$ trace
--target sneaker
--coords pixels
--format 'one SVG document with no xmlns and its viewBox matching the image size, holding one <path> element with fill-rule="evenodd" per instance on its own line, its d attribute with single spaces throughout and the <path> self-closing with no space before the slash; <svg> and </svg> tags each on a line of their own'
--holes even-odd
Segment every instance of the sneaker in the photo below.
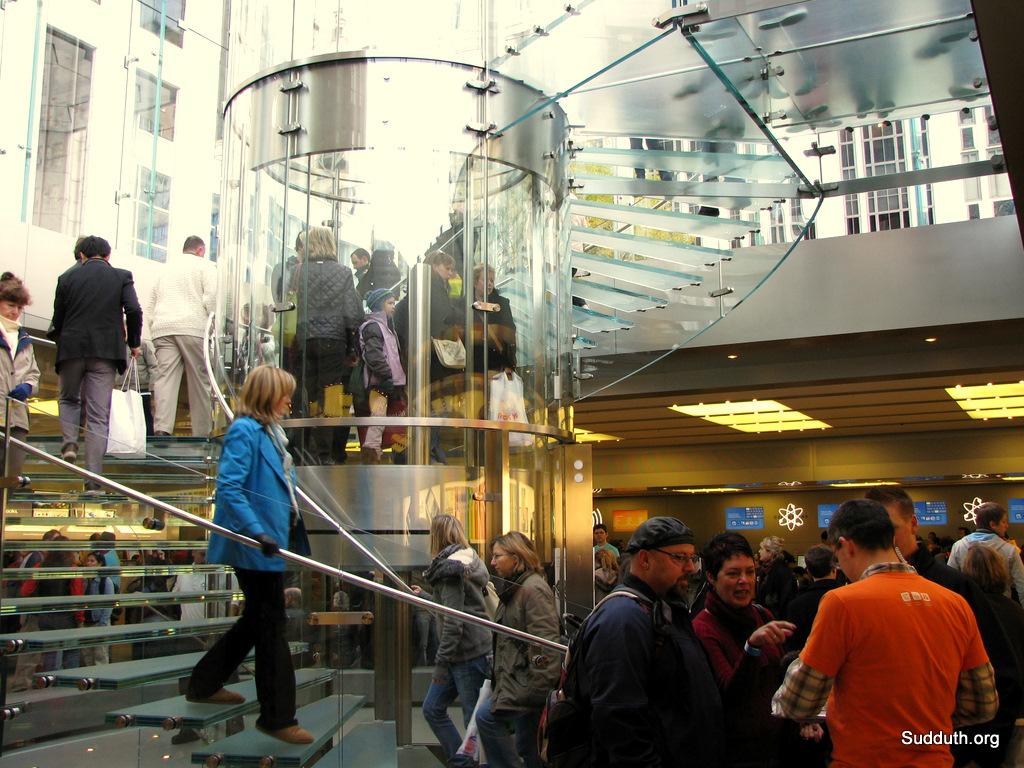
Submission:
<svg viewBox="0 0 1024 768">
<path fill-rule="evenodd" d="M 61 459 L 69 463 L 75 463 L 77 459 L 77 447 L 67 447 L 62 450 L 61 455 Z"/>
<path fill-rule="evenodd" d="M 210 696 L 201 698 L 186 695 L 186 700 L 193 703 L 201 703 L 231 705 L 244 703 L 246 701 L 245 697 L 238 693 L 229 690 L 225 688 L 222 688 Z"/>
<path fill-rule="evenodd" d="M 294 725 L 274 730 L 269 730 L 257 724 L 257 729 L 262 732 L 272 737 L 287 743 L 294 744 L 306 744 L 313 743 L 314 739 L 313 735 L 299 726 Z"/>
</svg>

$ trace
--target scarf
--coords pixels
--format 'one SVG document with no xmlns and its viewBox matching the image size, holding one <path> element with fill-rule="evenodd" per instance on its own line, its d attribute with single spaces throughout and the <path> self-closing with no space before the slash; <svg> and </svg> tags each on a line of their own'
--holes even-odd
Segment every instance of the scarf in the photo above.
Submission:
<svg viewBox="0 0 1024 768">
<path fill-rule="evenodd" d="M 282 427 L 278 423 L 274 422 L 265 426 L 266 431 L 282 460 L 282 464 L 291 503 L 290 528 L 294 528 L 298 521 L 298 506 L 295 493 L 293 463 L 291 455 L 287 450 L 288 440 Z"/>
</svg>

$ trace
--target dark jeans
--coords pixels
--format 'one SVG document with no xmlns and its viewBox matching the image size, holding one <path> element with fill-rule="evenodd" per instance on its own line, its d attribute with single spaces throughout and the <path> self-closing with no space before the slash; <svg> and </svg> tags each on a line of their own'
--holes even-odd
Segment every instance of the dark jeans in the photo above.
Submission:
<svg viewBox="0 0 1024 768">
<path fill-rule="evenodd" d="M 451 665 L 447 679 L 443 683 L 432 682 L 424 699 L 422 707 L 423 717 L 438 740 L 444 752 L 448 765 L 454 768 L 472 765 L 472 761 L 466 756 L 456 757 L 456 753 L 462 743 L 463 739 L 448 713 L 448 709 L 458 695 L 462 706 L 464 726 L 468 726 L 482 685 L 487 676 L 487 655 L 482 655 L 477 658 Z"/>
<path fill-rule="evenodd" d="M 260 709 L 257 725 L 267 730 L 275 730 L 296 724 L 296 683 L 286 636 L 286 618 L 284 602 L 284 573 L 279 571 L 260 571 L 234 568 L 237 579 L 245 598 L 245 605 L 241 617 L 202 658 L 193 670 L 188 686 L 188 696 L 192 698 L 207 698 L 221 689 L 251 649 L 255 646 L 255 680 Z"/>
<path fill-rule="evenodd" d="M 477 711 L 476 719 L 480 742 L 488 759 L 488 765 L 492 768 L 543 768 L 537 749 L 537 735 L 541 714 L 540 710 L 515 711 L 505 710 L 492 711 L 490 707 L 491 700 L 487 699 Z M 508 729 L 508 723 L 514 723 L 515 731 L 514 747 Z"/>
<path fill-rule="evenodd" d="M 342 339 L 312 338 L 296 344 L 294 362 L 297 368 L 299 415 L 309 416 L 309 403 L 316 401 L 323 411 L 325 389 L 329 386 L 341 383 L 348 389 L 348 379 L 352 372 L 346 357 L 347 342 Z M 308 430 L 305 442 L 308 458 L 320 463 L 332 457 L 337 463 L 344 463 L 346 456 L 345 451 L 350 429 L 338 427 L 316 427 Z"/>
</svg>

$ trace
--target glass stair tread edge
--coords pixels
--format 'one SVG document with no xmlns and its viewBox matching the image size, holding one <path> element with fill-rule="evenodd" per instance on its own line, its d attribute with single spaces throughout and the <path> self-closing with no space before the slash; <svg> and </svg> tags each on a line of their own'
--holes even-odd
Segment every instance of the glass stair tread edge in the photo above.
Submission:
<svg viewBox="0 0 1024 768">
<path fill-rule="evenodd" d="M 320 768 L 398 768 L 397 735 L 396 724 L 392 721 L 374 721 L 355 725 L 333 748 L 317 761 L 316 766 Z"/>
<path fill-rule="evenodd" d="M 623 232 L 579 227 L 573 227 L 573 233 L 581 236 L 573 240 L 611 248 L 616 250 L 673 262 L 686 267 L 697 268 L 699 265 L 683 261 L 683 259 L 700 259 L 702 264 L 706 258 L 720 259 L 734 256 L 735 251 L 700 246 L 668 240 L 638 236 Z"/>
<path fill-rule="evenodd" d="M 576 334 L 573 341 L 573 350 L 586 349 L 590 349 L 597 348 L 599 345 L 597 341 Z"/>
<path fill-rule="evenodd" d="M 703 277 L 693 273 L 687 273 L 648 265 L 644 263 L 628 262 L 612 258 L 572 251 L 572 266 L 585 269 L 593 273 L 624 281 L 650 289 L 665 290 L 678 290 L 694 283 L 703 283 Z"/>
<path fill-rule="evenodd" d="M 651 170 L 680 171 L 718 177 L 730 176 L 780 182 L 794 175 L 794 171 L 780 154 L 735 154 L 719 152 L 686 152 L 662 150 L 586 147 L 576 147 L 575 163 L 593 163 Z"/>
<path fill-rule="evenodd" d="M 580 174 L 573 177 L 578 184 L 578 194 L 603 194 L 660 197 L 683 197 L 695 199 L 701 202 L 728 208 L 747 208 L 763 200 L 794 199 L 800 197 L 800 186 L 794 183 L 740 182 L 716 181 L 712 182 L 651 179 L 637 179 L 633 177 Z"/>
<path fill-rule="evenodd" d="M 607 332 L 617 330 L 628 330 L 635 326 L 634 322 L 579 307 L 572 306 L 572 326 L 591 332 Z"/>
<path fill-rule="evenodd" d="M 77 688 L 81 680 L 92 680 L 91 689 L 104 690 L 117 690 L 131 688 L 155 682 L 178 679 L 190 674 L 196 663 L 205 655 L 204 651 L 174 655 L 59 670 L 49 672 L 35 673 L 34 678 L 51 677 L 55 679 L 50 687 Z M 303 642 L 289 642 L 289 648 L 293 655 L 308 650 L 308 644 Z M 252 662 L 255 657 L 253 650 L 243 659 L 243 663 Z"/>
<path fill-rule="evenodd" d="M 210 590 L 201 592 L 136 592 L 105 595 L 77 596 L 58 595 L 58 596 L 10 598 L 4 601 L 0 615 L 44 612 L 45 609 L 68 606 L 68 610 L 87 610 L 118 606 L 129 607 L 152 604 L 211 602 L 223 599 L 228 599 L 241 594 L 240 590 Z M 31 608 L 41 609 L 34 611 L 26 610 Z"/>
<path fill-rule="evenodd" d="M 664 299 L 587 281 L 578 278 L 572 282 L 572 294 L 587 300 L 606 305 L 618 311 L 629 312 L 641 312 L 650 309 L 665 307 L 669 302 Z"/>
<path fill-rule="evenodd" d="M 22 516 L 8 514 L 4 518 L 5 526 L 18 525 L 44 527 L 81 527 L 79 528 L 141 525 L 142 519 L 138 517 L 94 516 L 63 517 L 41 516 Z M 167 549 L 188 549 L 203 548 L 199 542 L 183 541 L 170 541 Z M 168 517 L 165 522 L 167 527 L 173 528 L 182 527 L 196 527 L 189 522 L 176 518 Z M 74 540 L 79 551 L 92 542 L 78 540 Z M 95 502 L 101 506 L 106 504 L 123 503 L 123 501 Z M 137 541 L 132 549 L 138 549 Z M 37 550 L 43 547 L 32 547 Z"/>
<path fill-rule="evenodd" d="M 698 214 L 656 209 L 640 206 L 575 199 L 570 203 L 572 212 L 617 222 L 648 227 L 683 234 L 709 236 L 727 240 L 746 236 L 749 232 L 760 230 L 760 224 L 756 220 L 721 218 Z"/>
<path fill-rule="evenodd" d="M 345 694 L 331 696 L 297 710 L 296 715 L 300 725 L 314 735 L 314 741 L 310 744 L 299 745 L 287 744 L 255 729 L 246 730 L 206 746 L 192 753 L 190 763 L 203 766 L 212 755 L 223 755 L 222 765 L 258 768 L 265 757 L 273 757 L 275 768 L 301 768 L 330 739 L 337 733 L 343 724 L 363 706 L 366 697 Z"/>
<path fill-rule="evenodd" d="M 230 705 L 189 702 L 184 695 L 147 703 L 138 706 L 105 713 L 104 722 L 108 724 L 116 724 L 121 718 L 130 719 L 130 725 L 140 727 L 161 727 L 167 719 L 181 719 L 177 727 L 199 729 L 208 727 L 259 708 L 255 679 L 228 684 L 227 689 L 245 696 L 246 701 L 240 704 Z M 338 671 L 327 668 L 300 668 L 295 671 L 296 691 L 331 681 L 338 677 Z"/>
<path fill-rule="evenodd" d="M 27 653 L 66 649 L 133 640 L 157 639 L 162 637 L 185 636 L 225 631 L 237 621 L 237 617 L 205 619 L 189 622 L 173 621 L 145 624 L 137 624 L 69 629 L 45 630 L 0 635 L 0 648 L 20 640 L 24 644 L 17 652 Z"/>
<path fill-rule="evenodd" d="M 149 483 L 154 484 L 181 484 L 192 485 L 216 481 L 215 476 L 193 471 L 178 473 L 145 473 L 109 471 L 108 463 L 102 477 L 124 484 L 127 480 L 137 484 Z M 82 482 L 83 478 L 77 474 L 66 472 L 51 472 L 42 473 L 26 473 L 35 482 L 62 482 L 66 481 L 77 482 Z"/>
</svg>

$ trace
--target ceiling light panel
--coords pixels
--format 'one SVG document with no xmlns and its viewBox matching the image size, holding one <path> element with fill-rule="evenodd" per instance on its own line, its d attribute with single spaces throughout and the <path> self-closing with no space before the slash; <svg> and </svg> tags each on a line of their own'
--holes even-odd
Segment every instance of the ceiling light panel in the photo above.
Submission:
<svg viewBox="0 0 1024 768">
<path fill-rule="evenodd" d="M 670 409 L 744 432 L 750 433 L 792 431 L 811 429 L 828 429 L 830 425 L 794 410 L 785 405 L 773 400 L 753 400 L 749 401 L 706 404 L 702 403 L 690 406 L 671 406 Z"/>
<path fill-rule="evenodd" d="M 991 384 L 976 386 L 960 386 L 944 389 L 972 419 L 981 420 L 1004 418 L 1017 418 L 1024 417 L 1024 381 L 1007 384 Z"/>
</svg>

